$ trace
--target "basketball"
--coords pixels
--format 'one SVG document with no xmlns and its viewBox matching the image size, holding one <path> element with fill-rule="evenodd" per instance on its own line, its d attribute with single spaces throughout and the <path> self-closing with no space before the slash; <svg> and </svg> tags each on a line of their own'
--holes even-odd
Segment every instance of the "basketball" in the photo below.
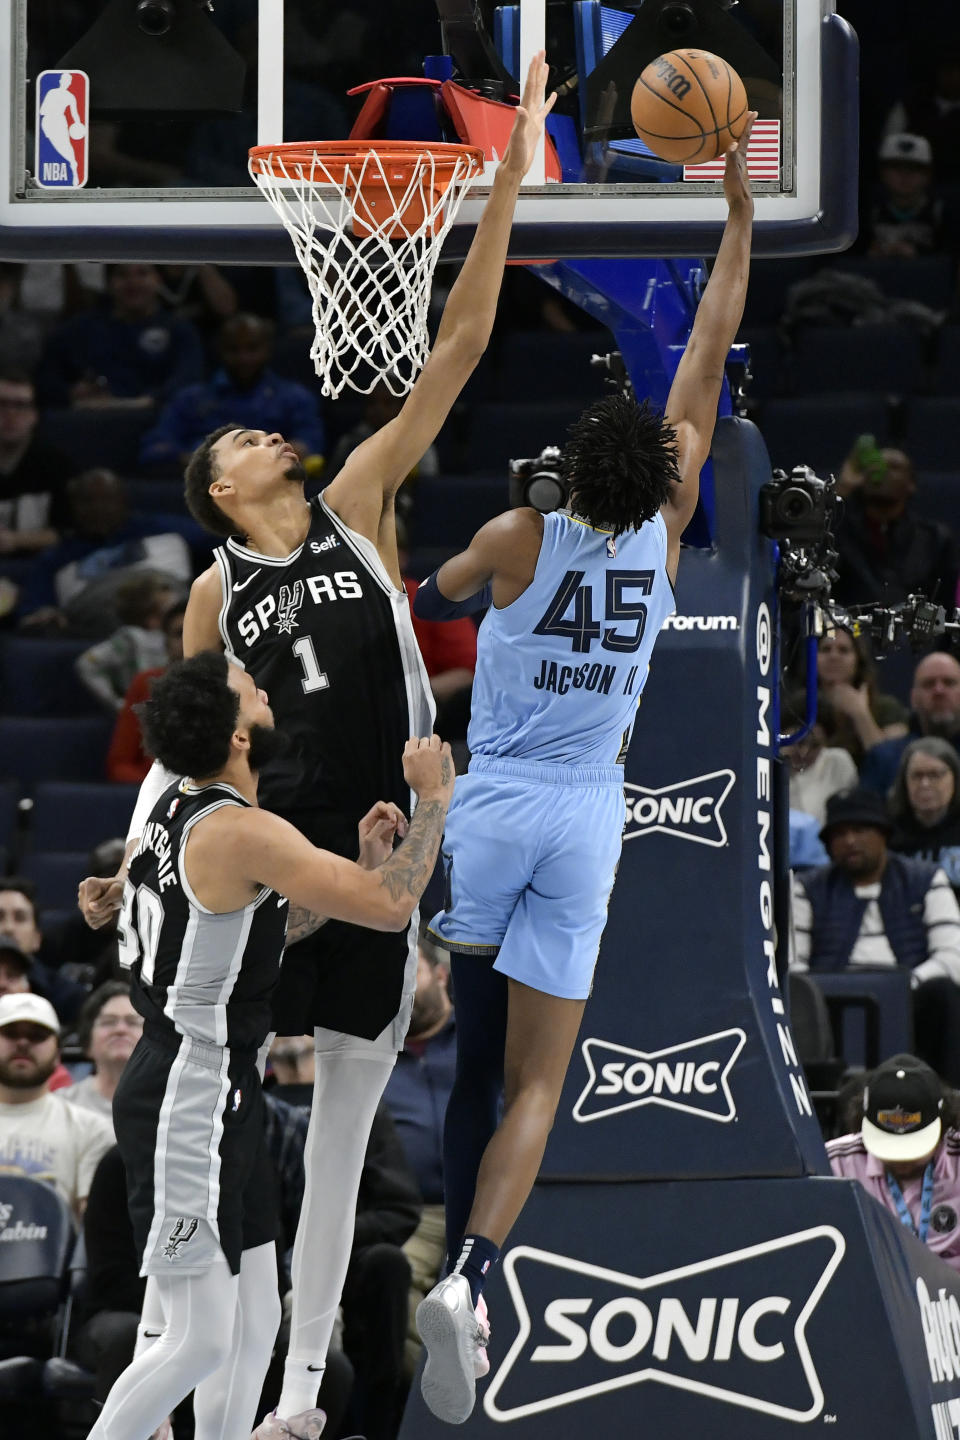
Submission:
<svg viewBox="0 0 960 1440">
<path fill-rule="evenodd" d="M 86 127 L 84 123 L 80 121 L 75 121 L 69 127 L 69 134 L 72 139 L 82 139 L 86 134 Z"/>
<path fill-rule="evenodd" d="M 738 74 L 719 56 L 697 49 L 679 49 L 660 55 L 645 68 L 636 83 L 631 99 L 631 115 L 637 134 L 660 159 L 678 164 L 699 164 L 709 162 L 727 150 L 741 134 L 746 122 L 748 103 L 745 88 Z"/>
</svg>

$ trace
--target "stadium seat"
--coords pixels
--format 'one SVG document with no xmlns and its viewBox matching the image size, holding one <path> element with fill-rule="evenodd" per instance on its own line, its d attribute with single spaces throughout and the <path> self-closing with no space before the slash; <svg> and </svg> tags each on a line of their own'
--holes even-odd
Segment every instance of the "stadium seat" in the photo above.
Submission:
<svg viewBox="0 0 960 1440">
<path fill-rule="evenodd" d="M 3 1264 L 0 1268 L 0 1353 L 6 1358 L 28 1353 L 44 1355 L 52 1352 L 56 1330 L 56 1320 L 65 1296 L 66 1269 L 75 1241 L 74 1221 L 68 1203 L 52 1186 L 25 1176 L 0 1172 L 0 1207 L 4 1212 L 3 1230 L 13 1232 L 9 1243 L 3 1245 Z"/>
<path fill-rule="evenodd" d="M 785 305 L 787 290 L 791 285 L 809 277 L 815 269 L 815 263 L 810 257 L 769 260 L 761 259 L 752 261 L 744 314 L 744 324 L 752 327 L 757 325 L 774 324 L 781 318 Z"/>
<path fill-rule="evenodd" d="M 2 716 L 0 720 L 0 779 L 18 778 L 25 790 L 31 790 L 37 782 L 50 779 L 71 780 L 103 780 L 105 760 L 113 726 L 111 717 L 53 718 L 28 718 L 20 716 Z"/>
<path fill-rule="evenodd" d="M 35 884 L 38 907 L 42 910 L 54 909 L 65 910 L 71 905 L 76 905 L 78 884 L 88 874 L 88 856 L 86 851 L 52 851 L 27 854 L 21 861 L 21 872 Z"/>
<path fill-rule="evenodd" d="M 138 791 L 138 786 L 53 781 L 39 783 L 34 792 L 30 826 L 30 847 L 35 852 L 57 850 L 90 850 L 107 838 L 126 835 Z"/>
<path fill-rule="evenodd" d="M 953 395 L 960 394 L 960 325 L 945 326 L 940 333 L 937 356 L 935 387 L 939 393 Z"/>
<path fill-rule="evenodd" d="M 542 331 L 505 333 L 494 356 L 494 381 L 497 397 L 508 402 L 522 396 L 525 402 L 546 402 L 570 399 L 580 409 L 608 391 L 603 382 L 605 371 L 591 365 L 591 356 L 605 354 L 617 349 L 613 336 L 606 330 L 564 333 Z"/>
<path fill-rule="evenodd" d="M 127 481 L 127 494 L 131 510 L 142 513 L 176 514 L 185 510 L 183 480 L 179 479 L 134 479 Z"/>
<path fill-rule="evenodd" d="M 477 405 L 469 412 L 456 456 L 440 457 L 446 468 L 467 472 L 499 471 L 507 481 L 510 459 L 534 457 L 547 445 L 562 446 L 567 438 L 567 430 L 582 408 L 576 400 L 535 404 L 501 403 L 490 405 Z M 457 464 L 448 463 L 455 457 Z"/>
<path fill-rule="evenodd" d="M 62 409 L 45 411 L 41 423 L 41 430 L 45 441 L 71 458 L 77 471 L 93 468 L 108 468 L 122 475 L 135 473 L 138 466 L 140 442 L 143 434 L 154 423 L 155 415 L 152 408 L 137 409 L 97 407 L 93 409 Z"/>
<path fill-rule="evenodd" d="M 411 528 L 417 549 L 446 546 L 449 551 L 467 544 L 477 529 L 495 515 L 509 507 L 507 475 L 489 475 L 448 475 L 418 482 L 416 497 L 416 519 Z"/>
<path fill-rule="evenodd" d="M 27 716 L 82 715 L 105 715 L 104 707 L 81 682 L 74 669 L 74 661 L 93 641 L 69 640 L 9 635 L 0 639 L 0 711 L 6 714 Z"/>
<path fill-rule="evenodd" d="M 864 256 L 844 257 L 830 262 L 830 268 L 855 274 L 874 282 L 886 297 L 917 301 L 935 310 L 944 310 L 951 304 L 955 282 L 955 265 L 948 256 L 931 256 L 909 259 Z"/>
<path fill-rule="evenodd" d="M 902 446 L 919 469 L 956 471 L 960 462 L 960 396 L 952 397 L 937 396 L 913 399 L 909 404 Z"/>
<path fill-rule="evenodd" d="M 839 396 L 826 395 L 774 400 L 764 406 L 758 422 L 769 452 L 772 466 L 788 470 L 799 463 L 826 471 L 838 471 L 858 435 L 869 432 L 882 442 L 886 440 L 889 422 L 885 402 L 878 396 L 851 394 Z"/>
<path fill-rule="evenodd" d="M 806 327 L 800 331 L 791 364 L 793 387 L 798 395 L 829 392 L 836 394 L 853 390 L 895 395 L 907 394 L 923 386 L 926 374 L 923 343 L 916 331 L 905 326 L 864 326 L 860 327 Z"/>
<path fill-rule="evenodd" d="M 14 780 L 6 780 L 0 784 L 0 845 L 8 852 L 18 832 L 18 803 L 20 792 L 19 784 Z"/>
</svg>

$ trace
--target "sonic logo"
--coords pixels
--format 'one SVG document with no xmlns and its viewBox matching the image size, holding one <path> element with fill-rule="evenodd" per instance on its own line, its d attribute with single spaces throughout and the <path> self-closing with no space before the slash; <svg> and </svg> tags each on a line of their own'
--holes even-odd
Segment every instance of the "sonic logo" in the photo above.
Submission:
<svg viewBox="0 0 960 1440">
<path fill-rule="evenodd" d="M 587 1082 L 572 1111 L 573 1119 L 583 1124 L 653 1104 L 723 1123 L 736 1119 L 736 1108 L 729 1085 L 729 1075 L 747 1040 L 744 1030 L 735 1028 L 653 1052 L 640 1051 L 592 1037 L 585 1040 L 581 1047 L 588 1074 Z"/>
<path fill-rule="evenodd" d="M 722 818 L 722 807 L 735 782 L 733 770 L 724 769 L 658 788 L 653 788 L 631 783 L 625 783 L 626 819 L 623 837 L 625 842 L 643 836 L 662 833 L 716 848 L 727 845 L 727 835 Z"/>
<path fill-rule="evenodd" d="M 710 1400 L 802 1424 L 819 1416 L 824 1410 L 824 1395 L 807 1340 L 807 1328 L 845 1253 L 845 1241 L 838 1229 L 824 1224 L 643 1278 L 523 1245 L 510 1250 L 503 1265 L 505 1279 L 516 1312 L 517 1332 L 487 1391 L 483 1407 L 492 1421 L 513 1421 L 626 1387 L 647 1383 L 662 1384 Z"/>
</svg>

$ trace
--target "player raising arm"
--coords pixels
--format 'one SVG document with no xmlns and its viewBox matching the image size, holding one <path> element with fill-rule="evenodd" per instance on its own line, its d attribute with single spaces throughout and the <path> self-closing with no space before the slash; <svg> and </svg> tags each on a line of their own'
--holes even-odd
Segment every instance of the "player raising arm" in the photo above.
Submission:
<svg viewBox="0 0 960 1440">
<path fill-rule="evenodd" d="M 311 931 L 328 916 L 389 932 L 405 928 L 432 871 L 454 778 L 450 751 L 435 737 L 408 740 L 403 757 L 404 774 L 421 799 L 402 844 L 392 851 L 392 832 L 402 819 L 386 804 L 365 817 L 365 859 L 382 861 L 371 870 L 311 846 L 291 825 L 257 807 L 258 771 L 277 747 L 268 699 L 245 672 L 211 652 L 173 666 L 156 683 L 144 710 L 144 731 L 153 752 L 170 771 L 186 773 L 163 794 L 148 817 L 128 870 L 119 929 L 121 963 L 131 970 L 131 1000 L 145 1019 L 142 1037 L 115 1092 L 114 1123 L 126 1170 L 129 1207 L 148 1288 L 136 1357 L 115 1384 L 91 1433 L 93 1440 L 144 1440 L 194 1388 L 197 1440 L 249 1435 L 280 1318 L 277 1286 L 275 1182 L 265 1146 L 262 1097 L 255 1057 L 271 1026 L 270 998 L 279 972 L 286 930 Z M 314 1410 L 295 1433 L 305 1437 L 320 1433 L 322 1413 Z"/>
<path fill-rule="evenodd" d="M 746 293 L 753 209 L 745 160 L 749 126 L 726 160 L 725 188 L 730 213 L 715 265 L 663 414 L 620 394 L 597 401 L 573 426 L 560 461 L 569 487 L 569 509 L 544 516 L 529 507 L 513 510 L 484 525 L 469 546 L 419 587 L 414 609 L 426 619 L 444 619 L 489 605 L 479 633 L 468 745 L 472 756 L 468 773 L 457 781 L 443 845 L 447 902 L 429 928 L 450 953 L 457 1006 L 457 1076 L 447 1111 L 443 1145 L 449 1275 L 420 1303 L 416 1320 L 428 1351 L 421 1389 L 432 1412 L 452 1424 L 465 1422 L 475 1402 L 475 1380 L 486 1373 L 483 1284 L 536 1179 L 590 988 L 620 851 L 624 818 L 623 763 L 658 631 L 671 612 L 682 533 L 697 505 L 700 469 L 709 451 L 727 354 L 738 330 Z"/>
</svg>

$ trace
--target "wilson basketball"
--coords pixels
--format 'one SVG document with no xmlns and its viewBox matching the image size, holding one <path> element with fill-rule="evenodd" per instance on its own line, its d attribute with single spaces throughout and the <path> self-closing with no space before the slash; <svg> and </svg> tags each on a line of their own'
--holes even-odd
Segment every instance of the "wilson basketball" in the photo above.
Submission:
<svg viewBox="0 0 960 1440">
<path fill-rule="evenodd" d="M 638 135 L 660 159 L 678 164 L 697 164 L 709 162 L 728 149 L 741 134 L 747 119 L 748 105 L 745 88 L 738 74 L 719 56 L 697 49 L 678 49 L 659 56 L 644 69 L 633 90 L 630 112 Z"/>
</svg>

